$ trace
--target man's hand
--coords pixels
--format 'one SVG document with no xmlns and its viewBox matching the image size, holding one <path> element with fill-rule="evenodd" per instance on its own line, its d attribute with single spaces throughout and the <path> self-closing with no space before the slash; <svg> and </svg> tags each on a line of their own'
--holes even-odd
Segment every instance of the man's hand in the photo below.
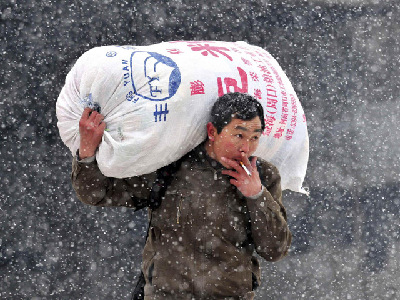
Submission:
<svg viewBox="0 0 400 300">
<path fill-rule="evenodd" d="M 80 119 L 79 124 L 80 141 L 79 156 L 82 159 L 93 156 L 95 155 L 97 147 L 98 147 L 102 139 L 106 125 L 103 121 L 104 120 L 104 116 L 95 111 L 94 111 L 89 108 L 85 108 Z"/>
<path fill-rule="evenodd" d="M 242 157 L 242 161 L 247 169 L 250 171 L 251 175 L 249 176 L 242 166 L 236 161 L 224 157 L 220 158 L 233 169 L 227 170 L 223 170 L 222 173 L 223 174 L 233 177 L 230 181 L 230 183 L 237 187 L 242 194 L 246 197 L 256 196 L 262 189 L 261 181 L 259 175 L 256 164 L 257 157 L 253 157 L 251 163 L 248 158 L 243 154 Z"/>
</svg>

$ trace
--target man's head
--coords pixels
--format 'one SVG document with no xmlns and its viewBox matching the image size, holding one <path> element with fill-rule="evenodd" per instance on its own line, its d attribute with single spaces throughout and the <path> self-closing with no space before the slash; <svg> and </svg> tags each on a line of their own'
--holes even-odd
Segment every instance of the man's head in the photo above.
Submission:
<svg viewBox="0 0 400 300">
<path fill-rule="evenodd" d="M 235 118 L 243 120 L 250 120 L 258 116 L 261 122 L 262 130 L 265 128 L 264 113 L 262 106 L 255 98 L 247 94 L 235 92 L 236 93 L 229 93 L 219 97 L 213 106 L 211 112 L 211 122 L 217 129 L 220 134 L 222 129 L 231 122 L 232 119 Z"/>
<path fill-rule="evenodd" d="M 210 156 L 225 166 L 221 159 L 223 157 L 239 161 L 242 159 L 242 155 L 249 157 L 254 153 L 258 146 L 259 139 L 265 127 L 263 108 L 259 102 L 250 95 L 238 93 L 230 93 L 222 96 L 216 101 L 211 111 L 211 121 L 207 125 L 208 142 L 207 143 L 207 151 Z"/>
</svg>

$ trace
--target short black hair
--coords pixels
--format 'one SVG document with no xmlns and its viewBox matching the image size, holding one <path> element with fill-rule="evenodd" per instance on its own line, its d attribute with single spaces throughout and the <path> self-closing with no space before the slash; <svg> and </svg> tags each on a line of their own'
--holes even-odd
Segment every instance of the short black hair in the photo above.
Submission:
<svg viewBox="0 0 400 300">
<path fill-rule="evenodd" d="M 219 135 L 223 128 L 231 122 L 233 118 L 244 120 L 251 120 L 258 116 L 260 119 L 263 132 L 265 128 L 264 112 L 261 104 L 253 97 L 247 94 L 236 92 L 232 93 L 228 93 L 220 96 L 214 104 L 211 110 L 211 122 L 216 128 Z"/>
</svg>

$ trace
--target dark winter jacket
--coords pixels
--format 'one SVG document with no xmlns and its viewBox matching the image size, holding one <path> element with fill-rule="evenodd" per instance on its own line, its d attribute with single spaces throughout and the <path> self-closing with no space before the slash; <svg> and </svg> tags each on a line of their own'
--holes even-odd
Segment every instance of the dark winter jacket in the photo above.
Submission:
<svg viewBox="0 0 400 300">
<path fill-rule="evenodd" d="M 229 181 L 229 177 L 221 174 L 223 167 L 217 162 L 207 156 L 203 147 L 199 146 L 184 158 L 159 207 L 149 211 L 150 220 L 149 235 L 143 253 L 143 262 L 142 269 L 146 279 L 145 299 L 253 299 L 254 295 L 253 289 L 260 281 L 260 271 L 255 252 L 268 261 L 277 261 L 287 254 L 291 240 L 291 234 L 287 225 L 285 210 L 281 201 L 280 177 L 277 169 L 271 164 L 259 159 L 260 177 L 265 188 L 261 196 L 256 199 L 245 198 Z M 142 176 L 123 179 L 107 178 L 100 171 L 95 161 L 88 164 L 78 163 L 75 157 L 73 163 L 72 182 L 79 199 L 85 203 L 98 206 L 125 206 L 134 208 L 143 205 L 143 201 L 147 201 L 153 182 L 156 177 L 155 173 Z"/>
</svg>

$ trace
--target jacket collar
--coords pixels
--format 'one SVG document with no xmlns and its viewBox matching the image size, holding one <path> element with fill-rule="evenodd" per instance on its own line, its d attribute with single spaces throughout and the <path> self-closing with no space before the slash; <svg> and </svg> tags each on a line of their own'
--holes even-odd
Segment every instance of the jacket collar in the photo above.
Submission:
<svg viewBox="0 0 400 300">
<path fill-rule="evenodd" d="M 205 146 L 206 140 L 199 145 L 192 151 L 193 155 L 193 157 L 197 163 L 198 162 L 202 167 L 208 168 L 212 167 L 211 168 L 219 171 L 220 170 L 224 169 L 223 165 L 217 161 L 211 158 L 207 153 Z"/>
</svg>

